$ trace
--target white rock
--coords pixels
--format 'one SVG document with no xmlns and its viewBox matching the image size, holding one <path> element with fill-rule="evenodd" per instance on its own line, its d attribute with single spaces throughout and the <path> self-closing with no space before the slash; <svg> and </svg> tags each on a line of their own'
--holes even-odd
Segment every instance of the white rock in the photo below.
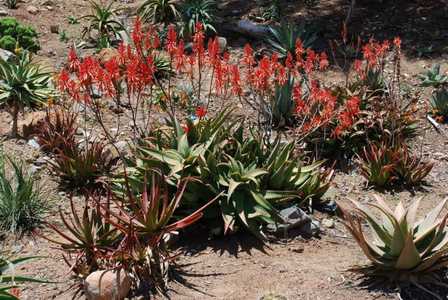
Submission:
<svg viewBox="0 0 448 300">
<path fill-rule="evenodd" d="M 0 47 L 0 58 L 3 60 L 7 61 L 13 57 L 15 56 L 15 54 L 11 52 L 4 49 L 1 49 Z"/>
<path fill-rule="evenodd" d="M 121 300 L 125 298 L 128 294 L 131 286 L 131 281 L 129 277 L 124 270 L 110 270 L 106 271 L 102 270 L 91 273 L 85 280 L 85 295 L 88 300 Z"/>
<path fill-rule="evenodd" d="M 335 224 L 333 219 L 329 219 L 325 218 L 327 219 L 323 219 L 321 223 L 323 224 L 321 225 L 327 228 L 334 228 Z"/>
<path fill-rule="evenodd" d="M 27 144 L 33 148 L 38 149 L 40 148 L 40 146 L 38 142 L 33 138 L 33 139 L 28 140 Z"/>
<path fill-rule="evenodd" d="M 8 16 L 9 14 L 9 12 L 7 10 L 0 8 L 0 17 Z"/>
<path fill-rule="evenodd" d="M 39 9 L 36 7 L 32 5 L 31 5 L 26 8 L 26 9 L 28 13 L 35 15 L 39 13 Z"/>
</svg>

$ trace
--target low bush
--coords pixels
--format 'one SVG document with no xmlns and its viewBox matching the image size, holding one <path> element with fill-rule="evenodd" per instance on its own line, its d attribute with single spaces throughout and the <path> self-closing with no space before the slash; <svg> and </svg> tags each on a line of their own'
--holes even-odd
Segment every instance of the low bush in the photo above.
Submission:
<svg viewBox="0 0 448 300">
<path fill-rule="evenodd" d="M 82 143 L 65 140 L 63 143 L 63 148 L 57 149 L 54 158 L 49 163 L 50 170 L 60 178 L 63 185 L 71 189 L 86 190 L 102 189 L 104 183 L 104 179 L 111 175 L 111 169 L 117 163 L 117 158 L 113 158 L 111 151 L 108 149 L 106 144 L 100 141 L 87 141 Z"/>
<path fill-rule="evenodd" d="M 0 104 L 5 105 L 13 118 L 11 134 L 14 137 L 18 135 L 18 122 L 19 112 L 24 110 L 25 106 L 32 109 L 40 106 L 48 101 L 54 95 L 54 91 L 51 87 L 51 74 L 43 70 L 39 65 L 32 62 L 30 54 L 25 51 L 20 56 L 17 61 L 11 62 L 6 62 L 0 59 Z"/>
<path fill-rule="evenodd" d="M 36 184 L 35 180 L 31 175 L 27 174 L 22 163 L 16 162 L 10 158 L 5 158 L 2 153 L 0 157 L 0 230 L 6 231 L 23 233 L 27 231 L 31 231 L 40 225 L 43 221 L 43 219 L 49 208 L 49 201 L 43 197 L 40 187 Z M 6 165 L 12 168 L 11 176 L 8 176 Z"/>
<path fill-rule="evenodd" d="M 181 11 L 183 20 L 181 32 L 183 36 L 187 38 L 192 37 L 196 30 L 196 26 L 198 23 L 202 24 L 204 31 L 209 34 L 217 32 L 215 27 L 214 27 L 216 7 L 216 0 L 187 0 L 181 7 Z"/>
<path fill-rule="evenodd" d="M 79 278 L 83 279 L 92 271 L 97 269 L 118 268 L 130 273 L 133 280 L 134 287 L 145 287 L 144 291 L 145 295 L 155 291 L 166 292 L 168 281 L 170 277 L 169 267 L 174 257 L 167 248 L 166 240 L 169 235 L 191 225 L 201 218 L 202 212 L 210 202 L 177 221 L 173 221 L 174 214 L 180 203 L 188 181 L 182 181 L 175 189 L 176 191 L 172 197 L 164 178 L 158 171 L 147 172 L 149 185 L 142 186 L 143 191 L 138 197 L 129 192 L 124 198 L 115 198 L 112 194 L 106 199 L 96 196 L 86 200 L 86 204 L 82 216 L 78 215 L 72 204 L 71 215 L 67 218 L 61 211 L 61 216 L 64 226 L 60 227 L 50 224 L 50 228 L 54 230 L 61 239 L 57 240 L 46 237 L 55 243 L 67 256 L 66 261 Z"/>
<path fill-rule="evenodd" d="M 432 92 L 429 102 L 431 106 L 433 115 L 435 115 L 438 120 L 442 122 L 445 122 L 448 115 L 448 75 L 441 72 L 441 65 L 436 64 L 429 70 L 425 74 L 420 74 L 421 84 L 422 87 L 432 87 Z"/>
<path fill-rule="evenodd" d="M 362 176 L 367 180 L 368 184 L 378 187 L 390 187 L 399 183 L 409 186 L 414 186 L 422 183 L 425 177 L 429 174 L 432 169 L 434 164 L 431 162 L 426 162 L 416 155 L 409 152 L 408 146 L 403 143 L 399 143 L 395 146 L 384 142 L 378 145 L 373 143 L 364 149 L 364 154 L 359 156 L 359 162 Z"/>
<path fill-rule="evenodd" d="M 83 16 L 77 20 L 88 20 L 88 25 L 83 30 L 83 38 L 87 37 L 91 40 L 96 42 L 99 49 L 105 48 L 109 48 L 114 41 L 121 40 L 120 31 L 124 31 L 124 26 L 117 19 L 117 13 L 119 9 L 113 7 L 115 1 L 111 1 L 107 4 L 93 0 L 89 0 L 91 8 L 91 13 Z M 92 32 L 98 31 L 98 36 L 96 37 L 92 36 Z"/>
<path fill-rule="evenodd" d="M 307 138 L 310 151 L 314 151 L 317 157 L 329 157 L 346 160 L 350 160 L 354 155 L 362 152 L 365 145 L 370 142 L 379 142 L 390 139 L 394 136 L 398 136 L 402 139 L 406 140 L 416 135 L 417 130 L 416 105 L 418 98 L 414 95 L 405 92 L 401 83 L 400 57 L 401 49 L 401 41 L 397 38 L 392 42 L 387 40 L 382 42 L 371 40 L 363 45 L 359 43 L 354 45 L 346 44 L 335 46 L 334 57 L 338 54 L 344 57 L 362 55 L 362 59 L 357 59 L 352 62 L 348 61 L 340 69 L 346 73 L 346 80 L 343 85 L 332 87 L 331 96 L 336 103 L 345 103 L 345 107 L 337 112 L 338 116 L 316 131 Z M 362 49 L 360 53 L 353 53 L 354 49 Z"/>
<path fill-rule="evenodd" d="M 138 12 L 144 22 L 159 23 L 161 22 L 167 24 L 170 22 L 176 21 L 176 19 L 179 19 L 181 15 L 179 11 L 178 6 L 175 1 L 169 0 L 145 0 L 139 8 Z"/>
<path fill-rule="evenodd" d="M 53 111 L 47 110 L 47 113 L 45 117 L 40 123 L 36 135 L 38 143 L 43 151 L 53 153 L 61 152 L 64 153 L 69 152 L 69 150 L 75 142 L 75 137 L 78 129 L 77 120 L 77 114 L 68 111 L 63 109 L 57 109 Z"/>
<path fill-rule="evenodd" d="M 38 35 L 32 27 L 21 24 L 14 18 L 8 17 L 0 19 L 0 47 L 9 51 L 15 52 L 16 48 L 21 48 L 27 50 L 31 52 L 37 52 L 40 48 L 39 43 L 37 39 Z"/>
<path fill-rule="evenodd" d="M 321 163 L 303 166 L 298 157 L 293 154 L 295 145 L 282 143 L 277 139 L 272 145 L 266 146 L 254 130 L 245 133 L 244 124 L 236 128 L 236 123 L 228 123 L 230 110 L 225 110 L 214 117 L 198 119 L 194 121 L 187 121 L 186 132 L 176 121 L 161 134 L 167 138 L 163 139 L 160 135 L 140 143 L 135 152 L 136 157 L 128 161 L 127 177 L 132 185 L 141 187 L 147 169 L 155 167 L 163 171 L 174 185 L 185 178 L 193 177 L 197 179 L 187 186 L 183 202 L 180 208 L 180 213 L 201 206 L 203 200 L 218 196 L 218 202 L 206 211 L 205 219 L 214 222 L 222 214 L 224 233 L 231 232 L 243 227 L 261 239 L 266 239 L 263 233 L 263 225 L 283 222 L 277 210 L 282 203 L 294 201 L 307 206 L 307 200 L 318 202 L 329 187 L 332 174 L 319 170 Z M 126 187 L 121 186 L 119 193 Z"/>
</svg>

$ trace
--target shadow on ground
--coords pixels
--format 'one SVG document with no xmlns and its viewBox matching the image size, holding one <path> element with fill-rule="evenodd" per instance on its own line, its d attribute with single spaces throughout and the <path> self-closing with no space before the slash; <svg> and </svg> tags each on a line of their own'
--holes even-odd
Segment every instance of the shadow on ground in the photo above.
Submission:
<svg viewBox="0 0 448 300">
<path fill-rule="evenodd" d="M 404 54 L 409 58 L 428 57 L 436 57 L 448 52 L 448 0 L 358 0 L 352 15 L 349 30 L 352 34 L 361 36 L 364 40 L 374 36 L 377 40 L 391 39 L 398 35 L 402 38 Z M 346 17 L 350 1 L 346 0 L 327 0 L 313 1 L 315 5 L 308 6 L 304 3 L 311 1 L 281 0 L 280 3 L 283 10 L 281 19 L 296 23 L 305 21 L 318 30 L 320 39 L 316 46 L 320 51 L 328 47 L 328 41 L 339 37 L 342 23 Z M 228 20 L 235 21 L 255 15 L 264 7 L 268 6 L 270 1 L 249 1 L 227 0 L 221 4 L 219 14 Z M 229 42 L 235 46 L 241 46 L 241 39 L 234 39 Z"/>
</svg>

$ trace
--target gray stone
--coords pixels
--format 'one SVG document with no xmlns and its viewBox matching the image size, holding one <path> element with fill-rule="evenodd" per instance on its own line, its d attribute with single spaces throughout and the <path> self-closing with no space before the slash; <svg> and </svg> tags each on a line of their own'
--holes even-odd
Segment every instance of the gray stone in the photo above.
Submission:
<svg viewBox="0 0 448 300">
<path fill-rule="evenodd" d="M 318 236 L 321 231 L 320 228 L 320 224 L 318 221 L 314 220 L 311 221 L 313 222 L 307 223 L 305 224 L 298 228 L 298 229 L 302 235 L 307 236 Z"/>
<path fill-rule="evenodd" d="M 7 50 L 3 49 L 0 48 L 0 58 L 5 61 L 9 61 L 11 58 L 15 57 L 15 54 Z"/>
<path fill-rule="evenodd" d="M 101 271 L 97 271 L 90 274 L 86 279 L 84 285 L 85 295 L 88 300 L 121 300 L 125 298 L 128 294 L 131 286 L 131 281 L 129 275 L 123 270 L 105 270 Z"/>
<path fill-rule="evenodd" d="M 249 20 L 240 20 L 237 24 L 235 30 L 236 31 L 242 34 L 256 38 L 265 38 L 269 33 L 269 28 L 266 26 L 257 24 Z"/>
<path fill-rule="evenodd" d="M 4 17 L 9 15 L 9 12 L 7 10 L 0 8 L 0 17 Z"/>
<path fill-rule="evenodd" d="M 225 37 L 218 37 L 219 50 L 220 54 L 224 53 L 227 49 L 227 41 Z"/>
<path fill-rule="evenodd" d="M 268 232 L 276 234 L 287 234 L 289 230 L 293 229 L 297 229 L 302 235 L 311 236 L 317 235 L 320 231 L 319 227 L 320 223 L 314 220 L 301 209 L 296 205 L 292 206 L 284 209 L 279 212 L 284 221 L 284 224 L 267 224 L 266 228 Z"/>
</svg>

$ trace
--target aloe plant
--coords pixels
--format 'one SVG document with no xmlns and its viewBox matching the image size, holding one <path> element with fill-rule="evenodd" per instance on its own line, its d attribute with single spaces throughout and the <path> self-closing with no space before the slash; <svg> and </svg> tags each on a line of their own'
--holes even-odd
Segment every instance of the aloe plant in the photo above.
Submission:
<svg viewBox="0 0 448 300">
<path fill-rule="evenodd" d="M 198 23 L 202 23 L 205 33 L 216 33 L 216 29 L 214 26 L 215 18 L 216 4 L 215 0 L 188 0 L 182 5 L 181 9 L 183 17 L 183 27 L 181 32 L 185 37 L 192 36 L 195 31 L 195 25 Z"/>
<path fill-rule="evenodd" d="M 96 40 L 99 44 L 103 44 L 102 46 L 108 47 L 113 39 L 121 39 L 120 32 L 125 30 L 124 26 L 120 22 L 116 20 L 116 16 L 120 9 L 114 8 L 114 1 L 111 1 L 106 5 L 100 2 L 96 2 L 92 0 L 89 1 L 91 8 L 91 13 L 81 17 L 77 20 L 81 20 L 85 19 L 89 22 L 88 26 L 83 29 L 83 38 L 87 36 L 91 39 Z M 99 34 L 99 39 L 95 39 L 91 36 L 92 30 L 97 30 Z"/>
<path fill-rule="evenodd" d="M 421 81 L 421 86 L 426 87 L 431 87 L 438 88 L 443 85 L 448 83 L 448 75 L 441 73 L 441 68 L 440 64 L 435 64 L 430 68 L 432 69 L 427 70 L 426 73 L 420 74 L 419 77 Z"/>
<path fill-rule="evenodd" d="M 263 224 L 280 222 L 284 222 L 273 205 L 263 196 L 261 188 L 261 176 L 265 175 L 267 171 L 258 168 L 253 164 L 246 167 L 239 161 L 237 161 L 231 157 L 227 157 L 228 161 L 219 165 L 219 184 L 226 189 L 226 197 L 220 201 L 224 222 L 224 232 L 233 231 L 238 223 L 242 224 L 252 233 L 261 239 L 265 239 L 262 229 Z"/>
<path fill-rule="evenodd" d="M 371 184 L 377 187 L 384 187 L 391 184 L 395 179 L 393 172 L 394 167 L 394 163 L 393 158 L 386 144 L 382 144 L 378 145 L 371 143 L 368 148 L 364 148 L 363 152 L 363 156 L 360 156 L 359 159 L 361 170 L 361 175 Z"/>
<path fill-rule="evenodd" d="M 156 23 L 162 22 L 166 24 L 180 18 L 180 13 L 178 9 L 177 4 L 172 0 L 145 0 L 139 8 L 138 12 L 141 17 L 143 21 L 147 22 Z"/>
<path fill-rule="evenodd" d="M 81 215 L 77 213 L 73 202 L 73 198 L 70 198 L 70 213 L 67 218 L 60 208 L 59 213 L 60 219 L 65 227 L 61 228 L 47 222 L 48 227 L 54 231 L 58 235 L 59 239 L 55 239 L 44 235 L 44 238 L 55 244 L 67 254 L 77 257 L 73 262 L 70 262 L 69 257 L 64 257 L 65 261 L 70 265 L 70 269 L 78 275 L 85 276 L 98 269 L 100 264 L 99 261 L 115 246 L 119 243 L 122 237 L 117 229 L 113 227 L 105 220 L 97 207 L 90 207 L 87 203 L 91 200 L 99 205 L 98 200 L 91 197 L 87 196 L 85 205 Z"/>
<path fill-rule="evenodd" d="M 0 59 L 0 104 L 6 105 L 13 119 L 11 133 L 13 137 L 17 136 L 18 130 L 17 124 L 19 112 L 24 110 L 25 107 L 35 108 L 43 104 L 54 95 L 54 91 L 50 88 L 51 74 L 42 70 L 40 66 L 32 62 L 30 54 L 25 51 L 20 56 L 18 61 L 11 62 L 7 62 Z"/>
<path fill-rule="evenodd" d="M 430 103 L 432 108 L 435 113 L 435 114 L 446 117 L 448 116 L 448 90 L 443 88 L 437 90 L 433 92 L 430 99 Z"/>
<path fill-rule="evenodd" d="M 271 100 L 272 113 L 273 121 L 275 125 L 281 127 L 291 124 L 293 112 L 295 106 L 292 93 L 294 85 L 294 79 L 290 74 L 285 84 L 281 85 L 277 85 L 275 89 L 275 93 Z"/>
<path fill-rule="evenodd" d="M 267 41 L 279 55 L 280 57 L 285 58 L 288 53 L 295 54 L 296 43 L 299 39 L 303 44 L 304 49 L 311 48 L 316 40 L 317 38 L 316 32 L 307 27 L 305 23 L 301 23 L 300 25 L 296 26 L 292 24 L 283 23 L 279 26 L 269 27 L 270 35 Z"/>
<path fill-rule="evenodd" d="M 448 230 L 447 226 L 448 214 L 445 213 L 439 218 L 446 205 L 448 198 L 442 201 L 422 219 L 417 221 L 416 217 L 421 199 L 415 200 L 409 207 L 405 208 L 401 200 L 393 211 L 380 196 L 376 196 L 376 203 L 369 203 L 365 205 L 351 199 L 355 212 L 351 213 L 342 208 L 344 223 L 347 228 L 361 248 L 367 258 L 371 261 L 370 265 L 360 269 L 364 274 L 378 278 L 383 278 L 397 283 L 410 282 L 421 288 L 420 282 L 436 282 L 438 278 L 436 272 L 448 266 Z M 364 220 L 368 223 L 372 233 L 372 239 L 365 234 L 362 223 Z"/>
</svg>

